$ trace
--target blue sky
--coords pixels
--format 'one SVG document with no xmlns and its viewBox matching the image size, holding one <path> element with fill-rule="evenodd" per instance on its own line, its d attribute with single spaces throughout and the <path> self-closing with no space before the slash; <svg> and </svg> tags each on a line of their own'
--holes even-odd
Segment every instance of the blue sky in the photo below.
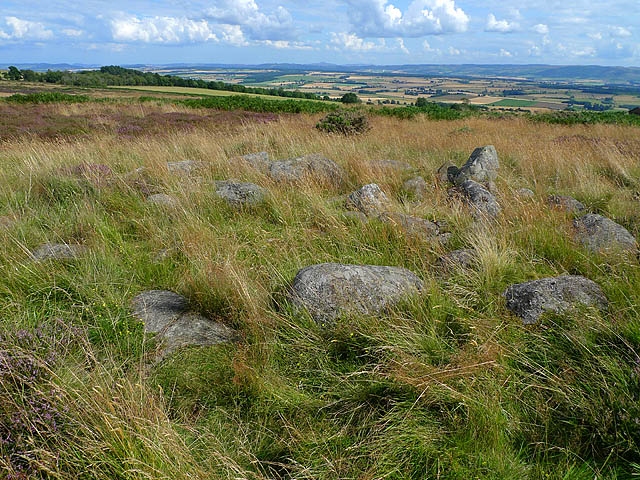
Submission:
<svg viewBox="0 0 640 480">
<path fill-rule="evenodd" d="M 640 66 L 640 11 L 637 0 L 610 0 L 603 2 L 588 0 L 523 0 L 511 3 L 495 0 L 326 0 L 319 2 L 284 0 L 116 0 L 106 1 L 48 0 L 0 0 L 0 63 L 58 62 L 101 64 L 224 63 L 311 62 L 386 64 L 424 63 L 519 63 L 588 64 Z"/>
</svg>

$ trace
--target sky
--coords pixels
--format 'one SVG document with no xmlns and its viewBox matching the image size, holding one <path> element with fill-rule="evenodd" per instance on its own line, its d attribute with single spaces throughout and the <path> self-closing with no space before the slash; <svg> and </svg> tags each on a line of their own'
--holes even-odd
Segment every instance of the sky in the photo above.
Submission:
<svg viewBox="0 0 640 480">
<path fill-rule="evenodd" d="M 193 63 L 259 64 L 268 62 L 358 64 L 531 64 L 640 66 L 640 11 L 637 0 L 610 0 L 603 2 L 588 0 L 521 0 L 517 2 L 489 0 L 325 0 L 317 2 L 286 0 L 112 0 L 108 1 L 84 0 L 0 0 L 0 64 L 40 62 L 103 65 Z"/>
</svg>

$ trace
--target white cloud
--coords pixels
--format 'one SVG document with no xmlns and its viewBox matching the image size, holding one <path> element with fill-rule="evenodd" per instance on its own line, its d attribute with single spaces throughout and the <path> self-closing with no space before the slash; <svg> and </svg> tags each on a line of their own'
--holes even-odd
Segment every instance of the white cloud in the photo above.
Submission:
<svg viewBox="0 0 640 480">
<path fill-rule="evenodd" d="M 111 27 L 113 39 L 120 42 L 137 42 L 157 44 L 180 44 L 205 42 L 218 39 L 211 29 L 208 23 L 204 20 L 197 21 L 185 18 L 167 17 L 149 17 L 140 19 L 134 16 L 116 18 L 111 21 Z"/>
<path fill-rule="evenodd" d="M 240 26 L 251 38 L 258 40 L 283 40 L 295 38 L 295 29 L 292 16 L 286 8 L 279 6 L 271 13 L 267 14 L 262 12 L 255 0 L 218 0 L 214 2 L 214 6 L 207 9 L 203 15 L 217 23 Z"/>
<path fill-rule="evenodd" d="M 68 28 L 62 30 L 63 34 L 69 37 L 80 37 L 86 34 L 83 30 Z"/>
<path fill-rule="evenodd" d="M 52 31 L 47 29 L 44 24 L 27 20 L 23 20 L 13 16 L 7 16 L 5 19 L 6 26 L 9 27 L 8 31 L 0 30 L 0 39 L 7 40 L 47 40 L 53 38 L 54 35 Z"/>
<path fill-rule="evenodd" d="M 418 37 L 430 34 L 440 34 L 464 32 L 468 29 L 469 18 L 463 10 L 455 6 L 455 0 L 413 0 L 404 13 L 393 4 L 389 4 L 387 0 L 345 0 L 349 7 L 348 12 L 349 20 L 355 32 L 364 37 Z"/>
<path fill-rule="evenodd" d="M 611 36 L 616 37 L 628 37 L 632 36 L 632 34 L 630 30 L 624 27 L 618 26 L 611 28 Z"/>
<path fill-rule="evenodd" d="M 458 56 L 462 54 L 462 51 L 453 47 L 454 46 L 450 46 L 447 51 L 448 54 L 452 56 Z"/>
<path fill-rule="evenodd" d="M 401 38 L 396 39 L 396 40 L 398 47 L 399 50 L 403 53 L 409 56 L 410 52 L 406 46 L 405 47 L 404 40 Z"/>
<path fill-rule="evenodd" d="M 532 27 L 532 31 L 539 34 L 544 35 L 548 34 L 549 32 L 549 27 L 545 24 L 536 24 L 536 25 Z"/>
<path fill-rule="evenodd" d="M 217 25 L 216 28 L 216 35 L 221 42 L 235 46 L 245 46 L 249 45 L 240 26 L 236 25 Z"/>
<path fill-rule="evenodd" d="M 264 45 L 272 47 L 278 49 L 301 50 L 311 50 L 315 49 L 311 46 L 300 42 L 294 42 L 286 40 L 265 40 L 261 42 Z"/>
<path fill-rule="evenodd" d="M 594 33 L 591 33 L 587 35 L 590 38 L 596 40 L 602 40 L 603 36 L 602 33 L 598 32 Z"/>
<path fill-rule="evenodd" d="M 520 28 L 518 22 L 510 22 L 506 20 L 497 20 L 494 14 L 489 14 L 487 18 L 487 22 L 485 27 L 485 31 L 489 32 L 508 33 L 514 32 Z"/>
<path fill-rule="evenodd" d="M 572 51 L 572 54 L 579 57 L 592 57 L 596 55 L 596 51 L 595 48 L 591 47 L 584 47 L 583 49 L 577 50 Z"/>
<path fill-rule="evenodd" d="M 345 50 L 355 52 L 366 52 L 374 50 L 382 50 L 386 45 L 384 41 L 377 43 L 366 41 L 355 34 L 341 32 L 337 33 L 333 32 L 331 34 L 330 45 L 336 50 Z"/>
<path fill-rule="evenodd" d="M 509 51 L 505 49 L 500 49 L 500 51 L 499 56 L 502 57 L 508 58 L 513 57 L 513 54 Z"/>
</svg>

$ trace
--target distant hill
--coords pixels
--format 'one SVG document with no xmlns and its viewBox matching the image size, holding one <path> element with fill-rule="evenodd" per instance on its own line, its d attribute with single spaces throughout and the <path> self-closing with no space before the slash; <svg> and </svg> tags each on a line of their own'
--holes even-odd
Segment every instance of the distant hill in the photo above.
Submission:
<svg viewBox="0 0 640 480">
<path fill-rule="evenodd" d="M 498 78 L 514 78 L 533 81 L 572 82 L 580 81 L 589 82 L 598 82 L 611 85 L 640 85 L 640 67 L 603 66 L 593 65 L 582 66 L 570 65 L 561 66 L 533 64 L 529 65 L 480 65 L 474 64 L 452 65 L 337 65 L 326 63 L 309 64 L 271 63 L 251 65 L 245 64 L 180 64 L 160 65 L 148 64 L 132 64 L 125 67 L 149 71 L 161 69 L 206 69 L 217 68 L 274 70 L 281 71 L 323 71 L 353 73 L 362 72 L 384 74 L 439 77 Z M 30 69 L 35 71 L 58 70 L 78 70 L 99 68 L 99 65 L 77 64 L 24 63 L 14 65 L 20 69 Z M 0 64 L 0 68 L 6 68 L 11 64 Z"/>
</svg>

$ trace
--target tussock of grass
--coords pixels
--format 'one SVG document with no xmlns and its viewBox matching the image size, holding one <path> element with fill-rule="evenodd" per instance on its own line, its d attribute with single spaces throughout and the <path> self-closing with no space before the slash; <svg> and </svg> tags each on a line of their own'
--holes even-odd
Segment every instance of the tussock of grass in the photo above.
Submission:
<svg viewBox="0 0 640 480">
<path fill-rule="evenodd" d="M 587 252 L 572 237 L 572 215 L 545 206 L 547 193 L 566 193 L 625 225 L 634 235 L 640 233 L 635 194 L 637 128 L 620 125 L 550 125 L 521 118 L 495 119 L 467 116 L 436 122 L 419 115 L 409 121 L 385 116 L 371 117 L 372 131 L 355 137 L 325 135 L 313 129 L 320 115 L 283 116 L 263 124 L 249 121 L 221 127 L 199 122 L 209 114 L 201 111 L 188 129 L 173 119 L 165 131 L 123 136 L 111 127 L 113 104 L 46 105 L 55 115 L 105 117 L 104 129 L 65 139 L 35 136 L 4 139 L 0 173 L 0 238 L 0 388 L 0 469 L 9 474 L 46 478 L 288 478 L 295 479 L 376 478 L 627 478 L 640 472 L 638 359 L 640 352 L 640 273 L 635 258 Z M 424 282 L 424 291 L 378 317 L 344 316 L 331 327 L 321 326 L 286 302 L 286 290 L 299 268 L 323 262 L 402 266 L 415 272 Z M 187 297 L 192 308 L 238 330 L 239 343 L 183 351 L 152 368 L 145 363 L 154 344 L 131 315 L 129 301 L 147 289 L 169 289 Z M 608 312 L 545 317 L 540 325 L 525 327 L 505 309 L 502 293 L 509 284 L 560 274 L 581 274 L 601 284 L 610 301 Z M 461 164 L 476 146 L 493 143 L 503 161 L 496 187 L 504 212 L 493 225 L 476 226 L 467 208 L 434 178 L 436 169 L 447 160 Z M 410 237 L 394 226 L 375 219 L 363 222 L 345 217 L 344 199 L 353 189 L 376 181 L 390 198 L 395 211 L 448 223 L 453 236 L 448 246 Z M 286 186 L 236 160 L 239 155 L 266 150 L 274 160 L 318 151 L 344 167 L 348 178 L 340 188 L 308 181 Z M 271 192 L 261 205 L 237 209 L 215 196 L 213 181 L 232 178 L 257 183 Z M 33 262 L 28 253 L 46 241 L 85 244 L 88 253 L 73 262 Z M 470 268 L 444 271 L 435 266 L 438 256 L 455 248 L 470 248 L 476 257 Z M 145 123 L 158 113 L 200 112 L 173 105 L 144 103 L 122 108 Z M 69 173 L 78 163 L 106 164 L 114 173 L 98 182 Z M 402 183 L 416 173 L 431 187 L 421 201 L 406 201 Z M 170 174 L 165 163 L 187 159 L 204 162 L 194 179 Z M 415 172 L 378 172 L 368 161 L 387 159 L 410 163 Z M 179 202 L 173 209 L 149 205 L 145 197 L 158 192 L 169 194 Z M 515 197 L 515 188 L 534 189 L 535 198 Z"/>
</svg>

